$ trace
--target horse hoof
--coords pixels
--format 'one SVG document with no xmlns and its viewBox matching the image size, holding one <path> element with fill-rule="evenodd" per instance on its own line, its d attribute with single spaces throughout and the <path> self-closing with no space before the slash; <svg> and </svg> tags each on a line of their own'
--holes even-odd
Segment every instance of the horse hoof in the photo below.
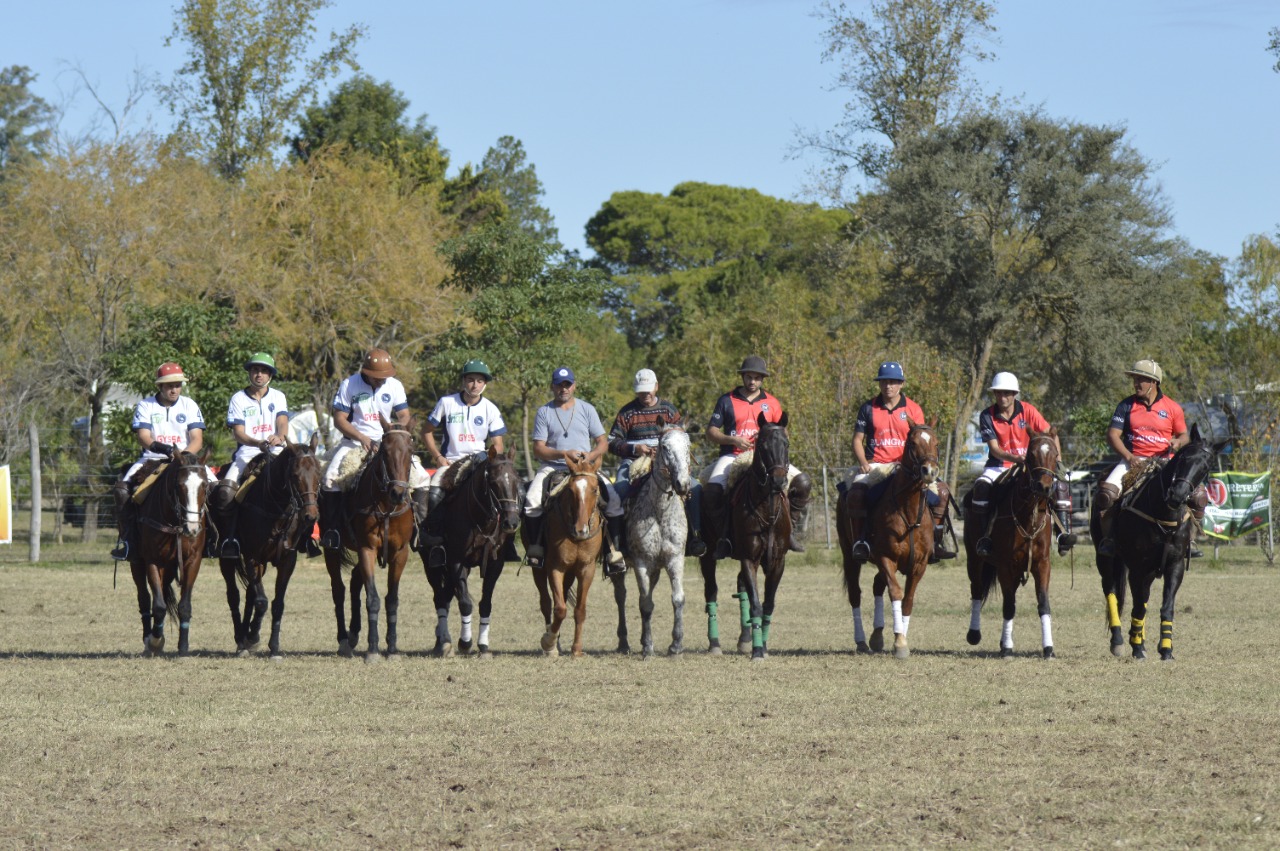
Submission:
<svg viewBox="0 0 1280 851">
<path fill-rule="evenodd" d="M 1124 644 L 1111 644 L 1111 652 L 1113 656 L 1120 658 L 1124 656 L 1125 646 Z"/>
<path fill-rule="evenodd" d="M 367 653 L 364 660 L 366 664 L 379 664 L 383 659 L 382 655 L 376 651 L 372 651 Z"/>
<path fill-rule="evenodd" d="M 709 655 L 718 656 L 723 656 L 723 650 L 721 646 L 717 643 L 710 646 L 708 650 Z"/>
<path fill-rule="evenodd" d="M 543 651 L 552 655 L 553 649 L 558 651 L 557 644 L 557 636 L 549 632 L 545 632 L 540 641 L 540 646 Z"/>
<path fill-rule="evenodd" d="M 339 642 L 338 649 L 339 655 L 344 658 L 353 658 L 353 650 L 349 642 L 344 640 Z"/>
<path fill-rule="evenodd" d="M 757 662 L 761 662 L 765 661 L 766 655 L 761 651 L 753 652 L 751 659 L 753 663 Z"/>
<path fill-rule="evenodd" d="M 273 663 L 279 664 L 284 662 L 284 656 L 279 653 L 275 653 L 269 656 L 269 661 Z"/>
<path fill-rule="evenodd" d="M 471 640 L 459 640 L 456 647 L 458 655 L 466 656 L 470 655 L 472 644 Z"/>
<path fill-rule="evenodd" d="M 1042 652 L 1043 658 L 1047 660 L 1056 658 L 1053 647 L 1051 646 L 1044 647 Z"/>
<path fill-rule="evenodd" d="M 1160 652 L 1160 657 L 1161 661 L 1174 661 L 1173 653 L 1171 649 L 1161 649 Z"/>
<path fill-rule="evenodd" d="M 865 640 L 861 642 L 856 642 L 855 648 L 855 652 L 861 654 L 867 654 L 869 655 L 873 652 Z"/>
<path fill-rule="evenodd" d="M 438 658 L 448 658 L 453 656 L 454 652 L 452 643 L 438 641 L 430 654 Z"/>
<path fill-rule="evenodd" d="M 246 658 L 252 655 L 251 651 L 246 647 L 240 647 L 237 651 L 236 655 L 240 658 Z"/>
<path fill-rule="evenodd" d="M 1013 648 L 1002 646 L 999 652 L 1000 659 L 1012 659 L 1014 654 Z"/>
<path fill-rule="evenodd" d="M 629 655 L 630 651 L 629 644 L 625 642 L 620 642 L 616 650 L 617 654 L 622 655 Z"/>
<path fill-rule="evenodd" d="M 966 639 L 969 645 L 974 646 L 978 645 L 981 640 L 981 631 L 976 629 L 971 629 L 967 631 Z"/>
<path fill-rule="evenodd" d="M 148 648 L 151 653 L 158 655 L 162 653 L 165 645 L 165 639 L 163 635 L 156 637 L 154 636 L 148 639 Z"/>
<path fill-rule="evenodd" d="M 482 659 L 490 659 L 494 657 L 488 645 L 480 644 L 477 648 L 477 658 Z"/>
<path fill-rule="evenodd" d="M 894 656 L 898 659 L 907 659 L 910 655 L 910 650 L 904 636 L 895 636 Z"/>
<path fill-rule="evenodd" d="M 642 649 L 642 661 L 649 661 L 653 659 L 654 655 L 654 651 L 652 647 L 647 647 Z"/>
<path fill-rule="evenodd" d="M 683 655 L 683 649 L 682 645 L 677 644 L 673 644 L 668 647 L 667 654 L 670 657 L 677 657 Z"/>
<path fill-rule="evenodd" d="M 550 658 L 558 658 L 560 654 L 559 648 L 553 645 L 550 649 L 545 649 L 542 651 L 544 656 Z"/>
<path fill-rule="evenodd" d="M 1133 658 L 1138 661 L 1146 661 L 1146 656 L 1145 649 L 1139 646 L 1133 648 Z"/>
<path fill-rule="evenodd" d="M 873 631 L 869 644 L 871 651 L 877 653 L 882 652 L 884 648 L 883 628 L 876 628 Z"/>
</svg>

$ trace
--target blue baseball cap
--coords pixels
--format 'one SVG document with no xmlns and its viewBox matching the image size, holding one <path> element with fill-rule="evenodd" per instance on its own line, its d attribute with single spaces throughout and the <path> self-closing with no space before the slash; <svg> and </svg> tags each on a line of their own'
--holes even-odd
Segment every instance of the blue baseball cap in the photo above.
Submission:
<svg viewBox="0 0 1280 851">
<path fill-rule="evenodd" d="M 564 383 L 575 383 L 575 376 L 573 372 L 570 368 L 561 366 L 555 369 L 552 374 L 551 381 L 552 386 Z"/>
<path fill-rule="evenodd" d="M 905 381 L 904 372 L 901 364 L 898 362 L 889 361 L 880 364 L 879 371 L 876 377 L 876 381 L 887 380 Z"/>
</svg>

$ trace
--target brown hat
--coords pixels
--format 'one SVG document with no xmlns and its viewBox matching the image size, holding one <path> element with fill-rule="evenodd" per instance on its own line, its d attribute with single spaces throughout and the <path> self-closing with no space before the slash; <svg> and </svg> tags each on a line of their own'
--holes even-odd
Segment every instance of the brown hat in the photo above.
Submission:
<svg viewBox="0 0 1280 851">
<path fill-rule="evenodd" d="M 372 349 L 365 355 L 360 372 L 367 378 L 382 379 L 394 376 L 396 371 L 389 353 L 382 349 Z"/>
</svg>

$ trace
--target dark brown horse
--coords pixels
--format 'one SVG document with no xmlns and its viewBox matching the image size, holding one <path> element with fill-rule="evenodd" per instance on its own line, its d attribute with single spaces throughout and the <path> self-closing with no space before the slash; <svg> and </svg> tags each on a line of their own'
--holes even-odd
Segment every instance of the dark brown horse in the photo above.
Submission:
<svg viewBox="0 0 1280 851">
<path fill-rule="evenodd" d="M 438 621 L 435 654 L 447 655 L 453 650 L 447 622 L 450 603 L 456 598 L 464 629 L 457 648 L 463 655 L 471 651 L 472 639 L 468 629 L 474 608 L 468 585 L 471 568 L 480 567 L 483 592 L 479 603 L 480 625 L 477 648 L 481 657 L 489 656 L 489 630 L 491 623 L 493 591 L 504 567 L 506 555 L 512 554 L 511 541 L 520 524 L 520 481 L 513 462 L 514 448 L 504 455 L 491 447 L 483 460 L 476 464 L 446 500 L 432 510 L 445 512 L 444 537 L 445 564 L 438 568 L 431 568 L 429 553 L 423 552 L 424 570 L 433 589 Z"/>
<path fill-rule="evenodd" d="M 598 475 L 600 458 L 590 463 L 566 457 L 569 477 L 555 487 L 544 502 L 546 547 L 546 556 L 543 566 L 532 569 L 546 626 L 540 645 L 545 654 L 557 657 L 559 632 L 567 614 L 566 591 L 572 583 L 578 588 L 574 615 L 575 624 L 572 656 L 583 656 L 583 630 L 586 618 L 586 601 L 602 551 L 604 518 L 601 510 Z"/>
<path fill-rule="evenodd" d="M 376 570 L 379 565 L 388 568 L 386 601 L 387 605 L 386 648 L 388 656 L 398 652 L 396 633 L 399 583 L 407 560 L 408 547 L 414 526 L 409 481 L 414 445 L 413 433 L 404 426 L 391 424 L 379 416 L 384 431 L 382 440 L 369 458 L 354 489 L 345 495 L 345 521 L 342 525 L 342 550 L 326 549 L 324 553 L 329 574 L 338 630 L 339 654 L 351 657 L 361 629 L 359 602 L 361 591 L 365 592 L 369 631 L 366 662 L 380 661 L 378 626 L 381 603 L 376 581 Z M 350 586 L 351 609 L 349 630 L 344 621 L 343 561 L 347 549 L 357 553 Z"/>
<path fill-rule="evenodd" d="M 1003 628 L 1000 641 L 1000 655 L 1005 658 L 1013 656 L 1013 625 L 1017 587 L 1030 575 L 1034 581 L 1040 619 L 1043 658 L 1054 658 L 1049 597 L 1051 547 L 1055 538 L 1053 527 L 1054 498 L 1059 458 L 1055 430 L 1031 436 L 1025 459 L 1001 486 L 1002 491 L 992 503 L 990 517 L 991 553 L 986 557 L 976 554 L 977 543 L 986 531 L 976 519 L 971 522 L 971 492 L 965 499 L 966 520 L 964 534 L 971 591 L 971 620 L 967 638 L 969 644 L 976 645 L 981 641 L 981 607 L 998 579 L 1003 595 Z"/>
<path fill-rule="evenodd" d="M 767 643 L 779 584 L 785 569 L 785 558 L 792 529 L 788 491 L 789 439 L 786 429 L 788 415 L 784 412 L 777 423 L 769 423 L 762 413 L 758 419 L 759 429 L 750 466 L 726 494 L 733 554 L 740 562 L 736 597 L 740 604 L 741 626 L 738 647 L 740 653 L 751 653 L 753 660 L 763 660 L 767 655 Z M 710 653 L 719 654 L 720 646 L 717 626 L 718 591 L 715 553 L 710 551 L 700 558 L 709 620 Z M 765 575 L 763 600 L 756 580 L 762 567 Z M 713 530 L 712 535 L 719 536 L 721 530 Z"/>
<path fill-rule="evenodd" d="M 137 546 L 130 554 L 131 572 L 135 583 L 143 631 L 144 656 L 162 653 L 165 642 L 164 623 L 166 615 L 176 616 L 179 622 L 179 655 L 189 655 L 189 634 L 192 609 L 191 593 L 200 569 L 206 531 L 207 472 L 204 463 L 205 453 L 179 452 L 168 462 L 150 462 L 137 473 L 137 480 L 142 481 L 164 463 L 164 469 L 145 495 L 137 513 Z M 175 600 L 174 583 L 181 594 Z"/>
<path fill-rule="evenodd" d="M 318 438 L 316 433 L 309 444 L 290 443 L 278 454 L 266 458 L 238 507 L 237 531 L 241 546 L 241 558 L 220 560 L 238 653 L 245 656 L 259 644 L 261 625 L 267 609 L 267 600 L 263 580 L 268 564 L 276 566 L 275 598 L 271 606 L 272 622 L 269 650 L 273 659 L 281 659 L 280 636 L 287 588 L 296 564 L 299 548 L 308 541 L 318 516 L 318 499 L 322 470 L 315 454 Z M 245 610 L 240 614 L 240 584 L 246 587 Z"/>
<path fill-rule="evenodd" d="M 940 467 L 938 444 L 934 429 L 927 425 L 913 425 L 909 432 L 902 461 L 885 484 L 885 491 L 869 514 L 866 534 L 871 553 L 870 560 L 878 570 L 872 588 L 877 601 L 877 617 L 871 641 L 867 642 L 862 623 L 859 578 L 863 562 L 853 557 L 852 519 L 844 493 L 838 504 L 838 529 L 843 555 L 843 576 L 854 618 L 856 647 L 861 652 L 879 651 L 883 646 L 883 610 L 879 607 L 884 589 L 888 588 L 892 607 L 895 657 L 902 659 L 910 657 L 907 634 L 915 593 L 926 570 L 933 543 L 933 519 L 926 504 L 925 489 L 937 479 Z M 897 573 L 905 575 L 905 585 L 899 585 Z"/>
</svg>

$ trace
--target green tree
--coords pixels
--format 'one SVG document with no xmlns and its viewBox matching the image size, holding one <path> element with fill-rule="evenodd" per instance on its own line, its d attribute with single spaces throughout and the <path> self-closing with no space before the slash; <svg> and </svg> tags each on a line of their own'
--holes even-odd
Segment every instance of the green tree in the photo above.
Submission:
<svg viewBox="0 0 1280 851">
<path fill-rule="evenodd" d="M 935 126 L 949 122 L 972 103 L 978 90 L 968 71 L 968 63 L 993 58 L 980 44 L 994 33 L 994 7 L 983 0 L 872 0 L 865 17 L 857 17 L 843 1 L 823 3 L 821 14 L 827 25 L 823 60 L 839 64 L 834 89 L 849 93 L 842 121 L 829 132 L 802 134 L 799 149 L 818 151 L 828 165 L 824 176 L 833 195 L 843 197 L 843 183 L 854 166 L 870 177 L 883 173 L 893 152 L 903 142 Z"/>
<path fill-rule="evenodd" d="M 54 109 L 42 99 L 31 92 L 30 87 L 37 78 L 27 67 L 14 65 L 0 71 L 0 181 L 4 180 L 9 171 L 27 160 L 42 157 L 52 141 Z"/>
<path fill-rule="evenodd" d="M 499 192 L 508 209 L 510 217 L 532 236 L 559 248 L 558 232 L 552 214 L 540 203 L 545 190 L 536 173 L 535 166 L 527 161 L 527 156 L 521 141 L 511 136 L 503 136 L 487 152 L 481 163 L 479 178 L 482 187 Z"/>
<path fill-rule="evenodd" d="M 1152 306 L 1182 302 L 1188 296 L 1185 278 L 1175 262 L 1182 249 L 1163 235 L 1170 222 L 1144 159 L 1124 142 L 1121 129 L 1053 121 L 1037 113 L 1010 115 L 974 115 L 903 144 L 870 213 L 890 252 L 888 284 L 877 306 L 901 339 L 921 339 L 940 351 L 952 349 L 965 367 L 954 422 L 956 446 L 963 440 L 965 427 L 995 369 L 1014 369 L 1043 384 L 1067 411 L 1116 379 L 1117 366 L 1160 339 L 1163 312 Z"/>
<path fill-rule="evenodd" d="M 605 282 L 601 271 L 587 267 L 573 254 L 557 254 L 553 243 L 537 238 L 510 221 L 486 224 L 443 244 L 440 251 L 453 269 L 448 282 L 466 293 L 459 315 L 435 361 L 452 377 L 469 357 L 483 357 L 500 378 L 494 394 L 510 393 L 520 412 L 526 469 L 531 475 L 535 468 L 529 438 L 531 406 L 543 399 L 553 369 L 562 364 L 573 364 L 580 384 L 588 389 L 601 382 L 593 358 L 587 358 L 574 339 L 575 333 L 594 324 Z"/>
<path fill-rule="evenodd" d="M 1276 57 L 1276 61 L 1273 66 L 1273 70 L 1280 74 L 1280 27 L 1274 27 L 1268 31 L 1269 41 L 1267 50 Z"/>
<path fill-rule="evenodd" d="M 323 83 L 344 65 L 358 71 L 353 49 L 365 30 L 360 24 L 330 35 L 329 44 L 318 56 L 307 58 L 315 32 L 314 20 L 319 11 L 332 5 L 332 0 L 184 0 L 177 9 L 172 32 L 165 46 L 184 41 L 188 57 L 171 82 L 158 87 L 161 98 L 179 120 L 174 136 L 180 147 L 202 152 L 220 175 L 228 179 L 238 179 L 252 161 L 269 160 L 285 140 L 286 126 Z"/>
<path fill-rule="evenodd" d="M 296 159 L 305 160 L 314 152 L 336 145 L 392 162 L 405 180 L 410 191 L 424 185 L 438 185 L 444 182 L 449 162 L 448 152 L 441 148 L 435 127 L 428 124 L 424 114 L 411 123 L 405 116 L 410 103 L 390 82 L 378 83 L 368 76 L 358 75 L 338 86 L 324 104 L 309 107 L 299 121 L 299 131 L 290 141 L 291 153 Z"/>
</svg>

